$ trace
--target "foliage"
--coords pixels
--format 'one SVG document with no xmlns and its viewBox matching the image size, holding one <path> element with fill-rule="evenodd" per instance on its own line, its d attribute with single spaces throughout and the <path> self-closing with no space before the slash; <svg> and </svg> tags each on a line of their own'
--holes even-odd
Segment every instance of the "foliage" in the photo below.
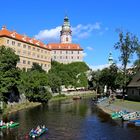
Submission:
<svg viewBox="0 0 140 140">
<path fill-rule="evenodd" d="M 33 63 L 31 70 L 32 71 L 33 71 L 45 72 L 46 71 L 42 69 L 42 65 L 41 67 L 38 63 Z"/>
<path fill-rule="evenodd" d="M 123 70 L 124 78 L 123 82 L 124 81 L 123 85 L 125 88 L 127 81 L 126 76 L 126 72 L 127 64 L 130 63 L 130 58 L 134 52 L 135 50 L 138 46 L 138 38 L 130 33 L 128 31 L 125 36 L 123 32 L 120 32 L 119 35 L 119 41 L 114 45 L 115 49 L 119 49 L 121 53 L 120 56 L 120 61 L 122 62 Z"/>
<path fill-rule="evenodd" d="M 0 46 L 0 100 L 2 100 L 7 101 L 10 94 L 16 91 L 17 91 L 17 85 L 19 78 L 19 70 L 16 66 L 16 65 L 19 60 L 19 56 L 15 54 L 13 50 L 11 48 L 7 48 L 4 46 Z"/>
<path fill-rule="evenodd" d="M 26 72 L 22 71 L 20 76 L 21 80 L 20 81 L 19 86 L 18 88 L 21 93 L 25 94 L 26 98 L 30 101 L 47 102 L 51 97 L 51 95 L 49 91 L 48 90 L 48 78 L 46 74 L 47 73 L 41 73 L 38 71 L 30 71 Z"/>
<path fill-rule="evenodd" d="M 52 63 L 52 67 L 48 74 L 49 82 L 49 84 L 53 92 L 59 92 L 59 94 L 61 90 L 61 86 L 64 85 L 65 85 L 65 87 L 71 86 L 76 88 L 77 87 L 87 87 L 88 83 L 88 81 L 86 75 L 86 71 L 90 68 L 83 62 L 75 62 L 68 64 L 63 64 L 53 61 Z"/>
</svg>

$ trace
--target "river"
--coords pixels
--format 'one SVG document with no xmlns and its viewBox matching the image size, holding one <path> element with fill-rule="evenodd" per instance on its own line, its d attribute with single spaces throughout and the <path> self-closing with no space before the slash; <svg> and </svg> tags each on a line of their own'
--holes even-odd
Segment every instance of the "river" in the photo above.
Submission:
<svg viewBox="0 0 140 140">
<path fill-rule="evenodd" d="M 33 128 L 34 128 L 38 125 L 42 125 L 44 124 L 48 127 L 49 131 L 38 138 L 36 139 L 41 140 L 126 140 L 124 139 L 131 140 L 139 140 L 140 138 L 140 127 L 129 127 L 125 124 L 127 123 L 123 123 L 120 121 L 115 121 L 111 119 L 108 115 L 104 113 L 93 104 L 90 98 L 86 98 L 86 99 L 77 100 L 73 100 L 71 99 L 62 101 L 58 101 L 43 105 L 32 108 L 31 108 L 13 113 L 8 116 L 7 117 L 8 120 L 13 120 L 20 123 L 21 124 L 17 127 L 13 128 L 0 130 L 0 139 L 3 140 L 28 140 L 32 139 L 28 136 L 29 131 Z"/>
</svg>

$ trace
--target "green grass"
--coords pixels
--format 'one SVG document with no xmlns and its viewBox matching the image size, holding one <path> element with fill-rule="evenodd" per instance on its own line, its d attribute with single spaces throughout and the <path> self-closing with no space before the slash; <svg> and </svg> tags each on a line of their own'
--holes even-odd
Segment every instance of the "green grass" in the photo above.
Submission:
<svg viewBox="0 0 140 140">
<path fill-rule="evenodd" d="M 117 99 L 113 104 L 113 105 L 125 108 L 130 109 L 136 111 L 140 111 L 140 102 L 131 101 L 125 100 L 124 101 Z"/>
<path fill-rule="evenodd" d="M 23 103 L 19 103 L 12 105 L 7 105 L 7 106 L 4 110 L 2 114 L 4 115 L 7 114 L 18 111 L 19 110 L 21 110 L 27 108 L 36 106 L 41 104 L 42 103 L 32 102 L 27 101 Z"/>
</svg>

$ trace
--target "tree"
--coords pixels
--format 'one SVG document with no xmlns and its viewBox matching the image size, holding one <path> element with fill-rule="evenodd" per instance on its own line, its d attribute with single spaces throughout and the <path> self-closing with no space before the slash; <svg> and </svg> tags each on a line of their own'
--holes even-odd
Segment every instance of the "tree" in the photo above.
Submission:
<svg viewBox="0 0 140 140">
<path fill-rule="evenodd" d="M 38 63 L 33 63 L 32 68 L 29 70 L 34 71 L 44 72 L 46 71 L 42 69 L 42 65 L 41 67 Z"/>
<path fill-rule="evenodd" d="M 120 55 L 120 60 L 122 63 L 123 69 L 124 81 L 123 79 L 124 83 L 123 81 L 123 87 L 126 87 L 126 82 L 127 84 L 126 77 L 126 72 L 127 64 L 130 63 L 130 58 L 134 52 L 136 47 L 138 46 L 138 38 L 130 33 L 128 31 L 125 36 L 123 32 L 120 32 L 119 35 L 119 41 L 114 45 L 115 49 L 119 49 L 121 54 Z"/>
<path fill-rule="evenodd" d="M 137 55 L 137 59 L 135 60 L 134 65 L 136 71 L 140 70 L 140 45 L 138 45 L 135 50 Z"/>
<path fill-rule="evenodd" d="M 61 64 L 57 62 L 53 61 L 52 60 L 52 65 L 51 69 L 50 69 L 48 74 L 49 78 L 49 84 L 51 87 L 53 91 L 53 92 L 57 92 L 59 91 L 60 93 L 61 86 L 64 85 L 66 87 L 71 86 L 76 88 L 79 87 L 83 87 L 87 88 L 87 85 L 88 81 L 85 73 L 86 73 L 88 69 L 89 71 L 89 67 L 83 62 L 75 62 L 68 64 Z"/>
<path fill-rule="evenodd" d="M 101 71 L 99 70 L 95 71 L 94 72 L 93 70 L 92 75 L 93 88 L 95 88 L 96 94 L 98 93 L 101 88 L 99 87 L 101 86 L 100 83 L 100 79 Z"/>
<path fill-rule="evenodd" d="M 16 66 L 18 61 L 19 61 L 19 56 L 15 54 L 13 50 L 11 48 L 7 48 L 4 46 L 0 46 L 0 100 L 2 100 L 7 101 L 11 93 L 16 93 L 16 95 L 18 91 L 17 90 L 17 86 L 19 78 L 19 70 Z"/>
<path fill-rule="evenodd" d="M 26 71 L 28 72 L 22 71 L 20 77 L 21 80 L 20 80 L 18 88 L 21 94 L 22 93 L 23 93 L 29 101 L 46 102 L 51 98 L 51 95 L 49 91 L 48 90 L 48 78 L 46 73 L 42 73 L 38 71 Z"/>
</svg>

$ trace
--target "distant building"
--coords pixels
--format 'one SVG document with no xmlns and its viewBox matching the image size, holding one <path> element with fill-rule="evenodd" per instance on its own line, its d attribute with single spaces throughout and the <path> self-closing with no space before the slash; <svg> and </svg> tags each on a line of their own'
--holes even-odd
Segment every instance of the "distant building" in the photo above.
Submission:
<svg viewBox="0 0 140 140">
<path fill-rule="evenodd" d="M 127 91 L 128 99 L 140 101 L 140 71 L 138 71 L 132 79 L 130 83 L 129 83 L 127 87 Z"/>
<path fill-rule="evenodd" d="M 37 64 L 42 65 L 42 68 L 46 71 L 48 71 L 51 67 L 51 51 L 48 47 L 48 46 L 41 42 L 33 38 L 30 38 L 24 35 L 19 34 L 15 31 L 10 31 L 4 26 L 3 26 L 1 31 L 0 29 L 0 46 L 3 45 L 7 47 L 12 48 L 15 52 L 15 54 L 19 55 L 20 59 L 20 60 L 17 65 L 18 67 L 22 69 L 23 68 L 27 69 L 31 68 L 33 63 L 39 63 Z"/>
<path fill-rule="evenodd" d="M 69 20 L 67 16 L 64 18 L 64 22 L 62 26 L 62 30 L 60 32 L 60 43 L 50 43 L 48 44 L 48 48 L 52 50 L 52 60 L 58 61 L 58 62 L 67 64 L 68 63 L 74 62 L 83 61 L 83 50 L 80 46 L 79 44 L 73 44 L 72 41 L 72 33 Z"/>
</svg>

